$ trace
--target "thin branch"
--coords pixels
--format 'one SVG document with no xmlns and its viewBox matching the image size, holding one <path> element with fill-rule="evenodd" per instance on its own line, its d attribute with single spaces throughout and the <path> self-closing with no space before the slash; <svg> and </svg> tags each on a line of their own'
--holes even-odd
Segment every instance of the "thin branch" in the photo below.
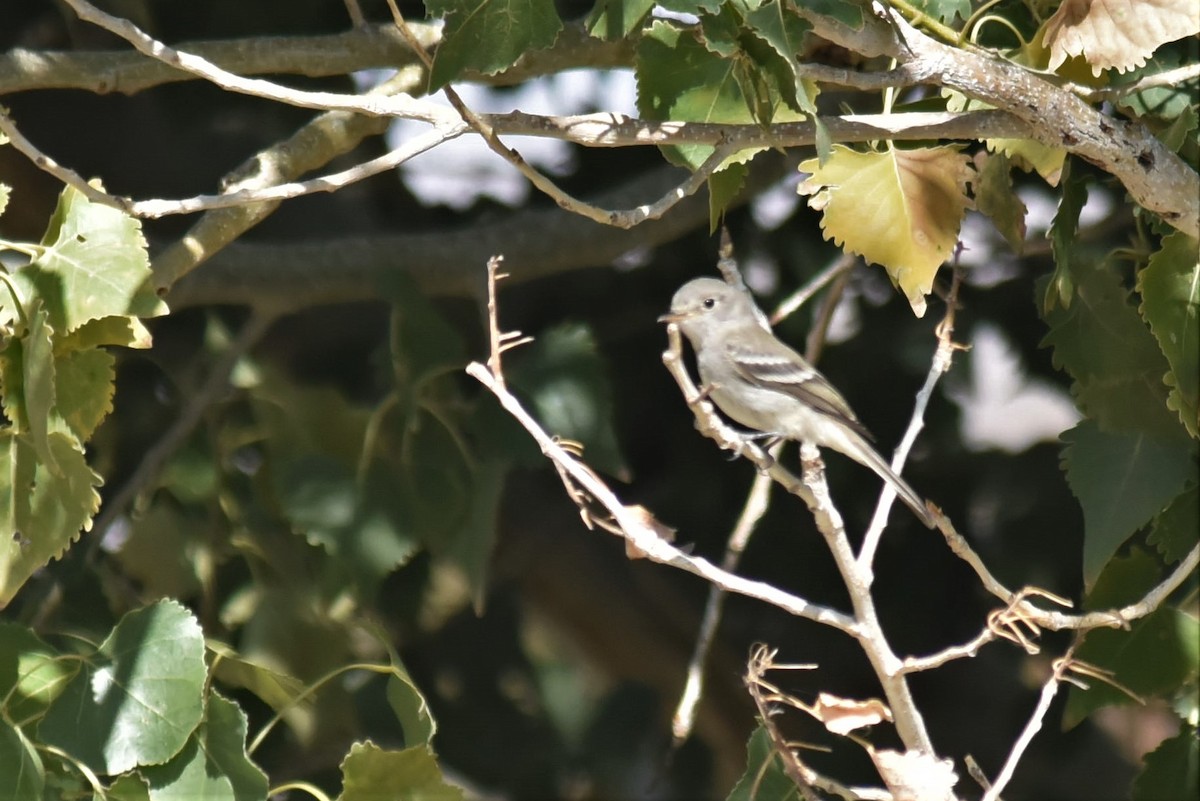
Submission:
<svg viewBox="0 0 1200 801">
<path fill-rule="evenodd" d="M 705 664 L 720 621 L 725 593 L 714 585 L 710 590 L 687 671 L 685 685 L 672 720 L 672 735 L 676 748 L 689 737 L 695 720 L 696 709 L 703 694 Z M 731 573 L 735 572 L 749 539 L 768 507 L 772 480 L 768 474 L 757 473 L 739 518 L 729 538 L 720 568 Z"/>
<path fill-rule="evenodd" d="M 858 257 L 852 253 L 846 252 L 840 254 L 826 267 L 804 285 L 783 300 L 769 317 L 770 324 L 774 326 L 788 317 L 818 292 L 841 274 L 853 268 L 858 261 Z"/>
<path fill-rule="evenodd" d="M 428 102 L 418 101 L 408 96 L 354 95 L 332 92 L 315 92 L 291 89 L 264 79 L 247 78 L 228 71 L 199 56 L 176 49 L 154 39 L 128 20 L 105 13 L 85 0 L 63 0 L 81 19 L 95 24 L 127 41 L 144 55 L 207 80 L 226 90 L 300 107 L 325 111 L 334 110 L 351 111 L 374 116 L 401 116 L 433 123 L 449 122 L 448 110 Z"/>
<path fill-rule="evenodd" d="M 1070 668 L 1072 656 L 1070 649 L 1065 657 L 1055 661 L 1051 676 L 1043 686 L 1038 702 L 1021 734 L 1015 742 L 1001 771 L 982 797 L 982 801 L 998 801 L 1000 794 L 1011 779 L 1019 760 L 1040 728 L 1066 671 Z"/>
<path fill-rule="evenodd" d="M 917 396 L 907 429 L 893 455 L 891 467 L 899 475 L 917 437 L 924 426 L 924 416 L 934 390 L 939 380 L 950 368 L 954 351 L 964 349 L 953 340 L 958 294 L 962 278 L 962 270 L 956 265 L 952 272 L 951 286 L 947 297 L 945 314 L 937 329 L 938 344 L 924 383 Z M 891 484 L 885 482 L 858 556 L 858 564 L 869 576 L 873 576 L 873 560 L 884 530 L 891 506 L 897 496 Z"/>
<path fill-rule="evenodd" d="M 133 202 L 128 210 L 132 215 L 144 218 L 157 218 L 169 215 L 187 214 L 218 209 L 238 207 L 267 202 L 278 202 L 310 194 L 335 192 L 357 182 L 395 168 L 411 159 L 467 132 L 467 126 L 460 124 L 446 127 L 438 126 L 410 139 L 402 145 L 383 155 L 338 172 L 303 181 L 284 183 L 258 188 L 241 189 L 217 195 L 202 195 L 182 200 L 149 200 Z"/>
</svg>

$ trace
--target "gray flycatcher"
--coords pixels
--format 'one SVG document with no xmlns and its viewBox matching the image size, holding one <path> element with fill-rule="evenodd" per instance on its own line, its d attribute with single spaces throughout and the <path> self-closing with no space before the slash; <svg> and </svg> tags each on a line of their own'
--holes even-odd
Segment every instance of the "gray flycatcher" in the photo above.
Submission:
<svg viewBox="0 0 1200 801">
<path fill-rule="evenodd" d="M 717 406 L 734 421 L 770 436 L 811 443 L 836 450 L 875 471 L 928 528 L 935 528 L 935 520 L 921 498 L 870 445 L 871 436 L 838 391 L 801 355 L 770 333 L 764 318 L 746 292 L 715 278 L 700 278 L 688 282 L 674 294 L 669 313 L 660 317 L 659 322 L 675 323 L 692 344 L 704 389 Z"/>
</svg>

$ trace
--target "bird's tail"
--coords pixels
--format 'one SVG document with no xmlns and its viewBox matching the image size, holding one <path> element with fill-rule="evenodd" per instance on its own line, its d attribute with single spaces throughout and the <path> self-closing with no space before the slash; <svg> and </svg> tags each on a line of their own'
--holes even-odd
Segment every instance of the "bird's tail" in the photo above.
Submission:
<svg viewBox="0 0 1200 801">
<path fill-rule="evenodd" d="M 925 526 L 931 529 L 936 528 L 936 522 L 932 514 L 921 497 L 910 487 L 908 483 L 893 471 L 888 462 L 867 442 L 859 437 L 858 450 L 861 457 L 860 461 L 875 472 L 894 489 L 900 499 L 909 507 Z"/>
</svg>

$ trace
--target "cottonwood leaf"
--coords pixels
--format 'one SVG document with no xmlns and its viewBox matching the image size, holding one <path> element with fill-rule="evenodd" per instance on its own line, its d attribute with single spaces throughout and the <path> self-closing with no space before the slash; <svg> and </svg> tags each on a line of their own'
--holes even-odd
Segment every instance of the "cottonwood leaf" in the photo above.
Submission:
<svg viewBox="0 0 1200 801">
<path fill-rule="evenodd" d="M 26 437 L 16 434 L 10 429 L 0 429 L 0 608 L 5 607 L 33 572 L 61 554 L 78 536 L 81 530 L 89 529 L 100 500 L 96 489 L 103 480 L 91 470 L 73 438 L 59 432 L 52 432 L 48 438 L 50 450 L 59 469 L 56 475 L 40 460 L 34 447 Z"/>
<path fill-rule="evenodd" d="M 1064 310 L 1069 308 L 1074 297 L 1075 283 L 1072 272 L 1073 265 L 1076 260 L 1074 246 L 1080 214 L 1088 196 L 1085 177 L 1068 170 L 1059 201 L 1059 205 L 1048 232 L 1054 257 L 1054 273 L 1047 284 L 1042 303 L 1043 314 L 1047 315 L 1059 304 Z"/>
<path fill-rule="evenodd" d="M 1057 308 L 1043 315 L 1050 330 L 1041 344 L 1054 346 L 1053 362 L 1056 367 L 1067 370 L 1075 381 L 1072 392 L 1080 408 L 1106 430 L 1147 433 L 1164 440 L 1183 439 L 1187 433 L 1167 407 L 1168 391 L 1161 378 L 1169 369 L 1169 365 L 1153 336 L 1138 314 L 1116 272 L 1108 265 L 1078 264 L 1070 271 L 1075 282 L 1074 299 L 1069 309 Z M 1045 293 L 1044 278 L 1038 292 Z"/>
<path fill-rule="evenodd" d="M 925 313 L 925 295 L 930 292 L 937 269 L 952 253 L 957 241 L 960 224 L 970 203 L 965 187 L 971 175 L 968 159 L 957 146 L 904 150 L 891 148 L 883 152 L 859 152 L 839 144 L 823 166 L 815 158 L 802 162 L 799 169 L 812 175 L 798 186 L 799 193 L 810 195 L 809 206 L 823 212 L 821 225 L 825 237 L 873 262 L 883 265 L 896 285 L 901 288 L 918 317 Z"/>
<path fill-rule="evenodd" d="M 641 115 L 652 120 L 681 120 L 698 122 L 747 124 L 769 118 L 779 121 L 801 117 L 787 107 L 782 97 L 767 83 L 753 84 L 752 80 L 767 81 L 767 75 L 734 38 L 734 32 L 722 28 L 717 19 L 709 17 L 703 41 L 693 30 L 664 20 L 657 21 L 644 32 L 638 44 L 636 69 L 638 90 L 637 105 Z M 712 154 L 711 145 L 680 145 L 661 148 L 664 154 L 673 163 L 695 170 Z M 726 163 L 745 162 L 757 151 L 751 148 L 734 155 Z M 718 50 L 738 54 L 733 57 L 722 56 Z M 728 38 L 718 38 L 724 30 Z"/>
<path fill-rule="evenodd" d="M 1148 265 L 1138 275 L 1137 288 L 1143 299 L 1139 309 L 1171 367 L 1162 380 L 1170 389 L 1167 406 L 1178 414 L 1192 437 L 1200 436 L 1200 318 L 1200 264 L 1196 240 L 1178 231 L 1164 238 L 1160 248 L 1150 259 Z"/>
<path fill-rule="evenodd" d="M 77 663 L 62 659 L 61 655 L 42 640 L 30 629 L 14 623 L 0 623 L 0 718 L 22 726 L 41 716 L 50 703 L 58 696 L 79 667 Z M 0 776 L 7 775 L 0 769 Z"/>
<path fill-rule="evenodd" d="M 751 735 L 747 744 L 746 769 L 725 801 L 791 801 L 796 798 L 797 789 L 794 782 L 787 776 L 774 749 L 769 733 L 760 725 Z"/>
<path fill-rule="evenodd" d="M 982 168 L 978 170 L 978 176 L 973 183 L 973 191 L 978 210 L 989 218 L 997 230 L 1018 254 L 1022 251 L 1026 234 L 1025 219 L 1027 208 L 1013 189 L 1009 159 L 1001 153 L 983 155 Z"/>
<path fill-rule="evenodd" d="M 1169 506 L 1156 517 L 1146 541 L 1157 548 L 1164 561 L 1171 565 L 1180 561 L 1195 547 L 1200 538 L 1200 487 L 1193 486 L 1176 497 Z"/>
<path fill-rule="evenodd" d="M 616 41 L 624 38 L 639 26 L 655 5 L 654 0 L 599 0 L 585 19 L 585 28 L 591 36 L 610 41 Z"/>
<path fill-rule="evenodd" d="M 197 621 L 186 608 L 173 601 L 162 601 L 124 615 L 96 652 L 87 657 L 84 666 L 47 711 L 38 731 L 44 741 L 67 752 L 97 773 L 113 775 L 138 767 L 165 763 L 181 751 L 203 717 L 206 670 L 203 634 Z"/>
<path fill-rule="evenodd" d="M 204 718 L 178 754 L 165 764 L 143 768 L 141 772 L 148 782 L 152 801 L 194 801 L 198 799 L 227 799 L 231 801 L 261 801 L 268 793 L 268 778 L 248 757 L 245 744 L 247 723 L 246 714 L 235 704 L 212 691 L 208 698 Z"/>
<path fill-rule="evenodd" d="M 35 745 L 19 728 L 0 716 L 0 791 L 0 801 L 26 801 L 43 798 L 43 790 L 45 782 L 45 770 Z"/>
<path fill-rule="evenodd" d="M 971 16 L 971 5 L 970 0 L 915 0 L 914 6 L 929 15 L 935 17 L 945 23 L 952 23 L 956 15 L 965 21 Z"/>
<path fill-rule="evenodd" d="M 151 274 L 146 246 L 139 221 L 115 209 L 90 201 L 74 188 L 68 187 L 63 192 L 42 241 L 44 250 L 37 258 L 13 272 L 13 280 L 27 304 L 39 297 L 48 309 L 50 325 L 61 335 L 71 332 L 88 321 L 114 315 L 131 315 L 144 318 L 166 314 L 166 306 L 149 286 Z"/>
<path fill-rule="evenodd" d="M 1087 586 L 1091 587 L 1105 566 L 1125 541 L 1171 503 L 1197 475 L 1196 455 L 1192 440 L 1182 439 L 1161 441 L 1141 433 L 1103 431 L 1093 420 L 1086 420 L 1064 434 L 1063 464 L 1068 484 L 1082 507 L 1084 519 L 1083 577 Z"/>
<path fill-rule="evenodd" d="M 472 70 L 491 75 L 511 67 L 526 51 L 546 48 L 553 44 L 562 25 L 553 0 L 426 0 L 425 4 L 430 16 L 445 18 L 442 40 L 436 51 L 430 74 L 430 92 L 454 80 L 465 71 Z"/>
<path fill-rule="evenodd" d="M 55 360 L 55 378 L 57 405 L 57 412 L 80 442 L 88 442 L 99 425 L 113 409 L 112 400 L 115 390 L 115 357 L 100 348 L 72 352 Z"/>
<path fill-rule="evenodd" d="M 1112 671 L 1117 682 L 1140 696 L 1169 696 L 1196 676 L 1200 663 L 1200 629 L 1190 615 L 1173 607 L 1163 606 L 1133 622 L 1125 630 L 1095 629 L 1089 632 L 1075 655 L 1079 660 Z M 1133 549 L 1128 555 L 1113 559 L 1105 568 L 1086 598 L 1085 608 L 1090 611 L 1116 609 L 1139 600 L 1162 579 L 1162 571 L 1156 559 L 1141 549 Z M 1063 715 L 1065 727 L 1073 727 L 1097 709 L 1105 706 L 1133 704 L 1134 700 L 1120 690 L 1104 682 L 1090 681 L 1088 690 L 1076 687 L 1070 689 Z"/>
<path fill-rule="evenodd" d="M 1183 724 L 1178 734 L 1161 742 L 1156 749 L 1143 757 L 1143 770 L 1133 782 L 1131 801 L 1191 801 L 1191 790 L 1200 785 L 1200 741 L 1194 724 Z"/>
<path fill-rule="evenodd" d="M 112 345 L 136 349 L 149 349 L 152 345 L 151 334 L 139 318 L 125 315 L 112 315 L 85 323 L 73 331 L 56 339 L 55 352 L 60 355 L 75 350 L 84 350 Z"/>
<path fill-rule="evenodd" d="M 744 13 L 743 22 L 751 33 L 768 44 L 788 67 L 792 81 L 789 97 L 795 108 L 808 114 L 815 115 L 817 111 L 815 102 L 820 87 L 803 76 L 803 68 L 797 56 L 803 51 L 803 40 L 812 27 L 810 23 L 802 18 L 783 0 L 771 0 Z"/>
<path fill-rule="evenodd" d="M 1162 44 L 1194 35 L 1200 31 L 1200 16 L 1196 12 L 1195 0 L 1065 0 L 1044 25 L 1044 39 L 1051 51 L 1049 66 L 1053 71 L 1070 56 L 1081 56 L 1087 60 L 1096 76 L 1109 67 L 1121 72 L 1143 65 L 1148 57 Z"/>
<path fill-rule="evenodd" d="M 338 801 L 379 801 L 382 797 L 392 801 L 463 801 L 463 791 L 445 781 L 432 750 L 424 745 L 398 750 L 385 750 L 369 741 L 354 744 L 342 763 L 343 789 Z"/>
<path fill-rule="evenodd" d="M 206 642 L 206 647 L 213 655 L 211 668 L 213 677 L 224 684 L 249 690 L 273 709 L 279 712 L 300 704 L 300 698 L 306 686 L 297 678 L 244 656 L 225 643 L 209 638 Z"/>
</svg>

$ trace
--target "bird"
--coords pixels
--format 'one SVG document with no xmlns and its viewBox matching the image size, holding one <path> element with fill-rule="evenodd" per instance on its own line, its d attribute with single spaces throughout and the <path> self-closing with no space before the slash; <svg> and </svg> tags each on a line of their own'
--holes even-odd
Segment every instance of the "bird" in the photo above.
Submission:
<svg viewBox="0 0 1200 801">
<path fill-rule="evenodd" d="M 799 353 L 776 337 L 747 292 L 717 278 L 696 278 L 683 285 L 673 296 L 669 312 L 657 318 L 659 322 L 676 324 L 692 345 L 705 394 L 731 419 L 767 437 L 789 439 L 835 450 L 871 469 L 890 486 L 926 527 L 935 528 L 935 518 L 922 499 L 871 445 L 871 435 L 836 388 Z"/>
</svg>

